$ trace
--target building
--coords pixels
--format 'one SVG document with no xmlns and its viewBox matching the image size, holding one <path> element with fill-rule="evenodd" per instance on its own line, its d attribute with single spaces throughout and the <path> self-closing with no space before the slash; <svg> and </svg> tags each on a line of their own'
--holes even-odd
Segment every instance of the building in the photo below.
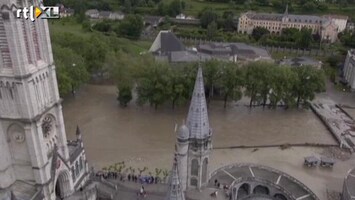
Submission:
<svg viewBox="0 0 355 200">
<path fill-rule="evenodd" d="M 343 73 L 344 82 L 353 90 L 355 89 L 355 50 L 353 49 L 352 49 L 348 51 L 346 59 L 344 64 Z"/>
<path fill-rule="evenodd" d="M 67 8 L 62 4 L 58 4 L 55 6 L 58 6 L 60 10 L 60 16 L 61 18 L 73 16 L 75 12 L 74 9 L 68 8 Z"/>
<path fill-rule="evenodd" d="M 85 13 L 86 16 L 92 19 L 98 19 L 100 15 L 99 11 L 96 9 L 89 9 L 91 10 L 87 10 Z"/>
<path fill-rule="evenodd" d="M 351 22 L 348 22 L 346 28 L 346 30 L 350 31 L 354 31 L 355 29 L 355 23 Z"/>
<path fill-rule="evenodd" d="M 279 63 L 281 65 L 285 65 L 293 67 L 306 66 L 311 66 L 317 69 L 321 69 L 322 65 L 322 62 L 309 57 L 303 56 L 299 57 L 293 58 L 286 58 L 282 59 Z"/>
<path fill-rule="evenodd" d="M 186 19 L 186 15 L 182 13 L 181 13 L 175 17 L 177 18 L 175 19 Z"/>
<path fill-rule="evenodd" d="M 208 55 L 213 58 L 232 62 L 241 62 L 260 61 L 264 61 L 273 62 L 273 60 L 267 50 L 262 48 L 256 47 L 242 43 L 205 43 L 207 44 L 202 44 L 197 47 L 199 53 Z"/>
<path fill-rule="evenodd" d="M 59 96 L 55 67 L 53 58 L 47 20 L 37 20 L 33 22 L 25 19 L 18 19 L 13 13 L 15 8 L 33 6 L 27 1 L 3 0 L 0 4 L 1 11 L 0 20 L 0 153 L 0 199 L 36 199 L 52 200 L 65 198 L 84 188 L 89 176 L 88 166 L 79 128 L 77 129 L 77 141 L 67 141 L 62 112 L 61 100 Z M 87 199 L 95 199 L 92 195 Z M 35 6 L 39 6 L 36 2 Z"/>
<path fill-rule="evenodd" d="M 164 18 L 160 16 L 151 16 L 147 15 L 143 17 L 144 25 L 147 25 L 145 26 L 149 25 L 151 26 L 156 27 L 161 23 L 163 22 Z"/>
<path fill-rule="evenodd" d="M 160 31 L 150 48 L 149 51 L 150 52 L 154 55 L 156 59 L 161 60 L 168 61 L 173 63 L 192 62 L 196 62 L 200 60 L 200 59 L 204 60 L 208 60 L 207 56 L 201 57 L 197 54 L 197 52 L 190 50 L 184 46 L 184 44 L 177 38 L 175 34 L 170 31 Z"/>
<path fill-rule="evenodd" d="M 99 19 L 105 19 L 116 20 L 120 20 L 124 19 L 124 15 L 125 16 L 122 12 L 118 12 L 104 11 L 99 11 Z"/>
<path fill-rule="evenodd" d="M 284 28 L 296 28 L 300 30 L 303 28 L 307 28 L 312 30 L 312 34 L 319 34 L 323 40 L 331 42 L 335 42 L 337 39 L 338 28 L 334 21 L 328 18 L 321 17 L 317 16 L 307 15 L 293 15 L 288 13 L 288 9 L 287 6 L 284 14 L 276 14 L 248 12 L 241 15 L 239 19 L 238 28 L 238 32 L 241 33 L 251 34 L 254 28 L 259 27 L 263 27 L 269 30 L 270 34 L 281 34 Z"/>
<path fill-rule="evenodd" d="M 69 17 L 74 15 L 75 13 L 74 9 L 69 8 L 65 8 L 61 11 L 60 12 L 60 17 Z"/>
<path fill-rule="evenodd" d="M 327 15 L 323 16 L 324 18 L 332 20 L 334 23 L 338 28 L 338 33 L 343 32 L 346 28 L 348 20 L 348 16 L 336 15 Z"/>
<path fill-rule="evenodd" d="M 149 51 L 158 59 L 168 61 L 173 63 L 190 62 L 205 61 L 215 59 L 223 61 L 236 62 L 263 61 L 273 61 L 273 60 L 267 50 L 242 43 L 204 43 L 199 45 L 195 48 L 189 48 L 185 47 L 179 39 L 170 31 L 161 31 L 156 38 L 151 47 Z"/>
</svg>

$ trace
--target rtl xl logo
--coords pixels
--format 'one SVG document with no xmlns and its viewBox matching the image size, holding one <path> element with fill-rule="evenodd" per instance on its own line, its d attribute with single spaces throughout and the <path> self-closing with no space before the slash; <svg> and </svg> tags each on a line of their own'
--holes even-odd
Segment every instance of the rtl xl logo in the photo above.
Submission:
<svg viewBox="0 0 355 200">
<path fill-rule="evenodd" d="M 40 6 L 42 7 L 34 6 L 30 6 L 28 9 L 27 7 L 20 9 L 18 9 L 16 15 L 17 18 L 21 18 L 28 19 L 28 18 L 32 21 L 36 21 L 34 20 L 38 18 L 47 19 L 58 19 L 60 16 L 59 11 L 59 7 L 52 7 Z"/>
</svg>

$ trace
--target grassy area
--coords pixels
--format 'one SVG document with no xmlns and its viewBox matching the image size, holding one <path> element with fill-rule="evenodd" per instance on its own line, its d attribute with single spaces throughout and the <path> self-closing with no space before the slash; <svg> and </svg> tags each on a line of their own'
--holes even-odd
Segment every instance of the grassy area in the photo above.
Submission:
<svg viewBox="0 0 355 200">
<path fill-rule="evenodd" d="M 55 21 L 51 21 L 51 23 L 49 23 L 49 26 L 51 34 L 55 33 L 60 34 L 69 33 L 88 39 L 91 37 L 104 37 L 101 39 L 105 40 L 110 46 L 120 47 L 119 48 L 128 53 L 134 54 L 138 54 L 141 52 L 147 51 L 151 45 L 152 41 L 148 41 L 138 40 L 138 41 L 126 39 L 126 38 L 117 37 L 116 35 L 105 35 L 102 33 L 95 31 L 89 32 L 91 31 L 84 31 L 82 28 L 81 24 L 77 23 L 75 20 L 71 19 L 62 19 L 64 20 Z"/>
</svg>

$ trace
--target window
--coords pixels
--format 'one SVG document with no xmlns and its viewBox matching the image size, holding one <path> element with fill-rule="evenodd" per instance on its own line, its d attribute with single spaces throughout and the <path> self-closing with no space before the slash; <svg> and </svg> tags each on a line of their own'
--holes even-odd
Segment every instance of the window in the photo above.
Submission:
<svg viewBox="0 0 355 200">
<path fill-rule="evenodd" d="M 8 19 L 9 19 L 9 13 L 1 13 L 0 16 L 0 35 L 2 35 L 5 37 L 1 37 L 0 40 L 0 50 L 1 56 L 3 60 L 4 67 L 12 67 L 12 62 L 8 45 L 4 23 L 5 20 Z"/>
<path fill-rule="evenodd" d="M 191 175 L 196 176 L 198 176 L 198 170 L 199 166 L 198 165 L 198 161 L 195 159 L 192 160 L 191 169 Z"/>
</svg>

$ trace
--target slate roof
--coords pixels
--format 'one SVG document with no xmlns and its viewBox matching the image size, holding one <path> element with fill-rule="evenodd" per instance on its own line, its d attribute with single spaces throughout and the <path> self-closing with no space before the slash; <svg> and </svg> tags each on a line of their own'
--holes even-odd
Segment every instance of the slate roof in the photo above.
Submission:
<svg viewBox="0 0 355 200">
<path fill-rule="evenodd" d="M 170 31 L 160 31 L 158 35 L 154 41 L 149 51 L 152 52 L 159 52 L 162 54 L 167 54 L 171 52 L 179 51 L 183 51 L 185 50 L 185 46 L 182 43 L 175 35 L 175 34 Z"/>
<path fill-rule="evenodd" d="M 247 17 L 251 19 L 258 20 L 263 20 L 278 21 L 282 21 L 282 19 L 283 15 L 281 14 L 274 14 L 262 13 L 258 13 L 250 12 L 246 14 Z"/>
<path fill-rule="evenodd" d="M 190 138 L 197 139 L 204 139 L 211 136 L 212 133 L 210 129 L 207 108 L 206 99 L 205 95 L 203 78 L 201 65 L 199 66 L 194 88 L 191 101 L 187 119 L 187 125 L 190 131 Z"/>
<path fill-rule="evenodd" d="M 303 56 L 301 57 L 299 57 L 287 59 L 283 59 L 280 63 L 280 64 L 285 65 L 293 66 L 295 67 L 307 65 L 317 67 L 320 65 L 320 61 L 314 59 L 309 57 Z"/>
<path fill-rule="evenodd" d="M 245 15 L 249 18 L 255 20 L 277 21 L 282 21 L 283 18 L 286 17 L 289 19 L 289 22 L 302 23 L 308 23 L 312 24 L 321 23 L 329 20 L 326 20 L 328 19 L 322 17 L 310 15 L 296 15 L 290 14 L 284 15 L 286 14 L 270 13 L 261 13 L 249 12 Z"/>
</svg>

